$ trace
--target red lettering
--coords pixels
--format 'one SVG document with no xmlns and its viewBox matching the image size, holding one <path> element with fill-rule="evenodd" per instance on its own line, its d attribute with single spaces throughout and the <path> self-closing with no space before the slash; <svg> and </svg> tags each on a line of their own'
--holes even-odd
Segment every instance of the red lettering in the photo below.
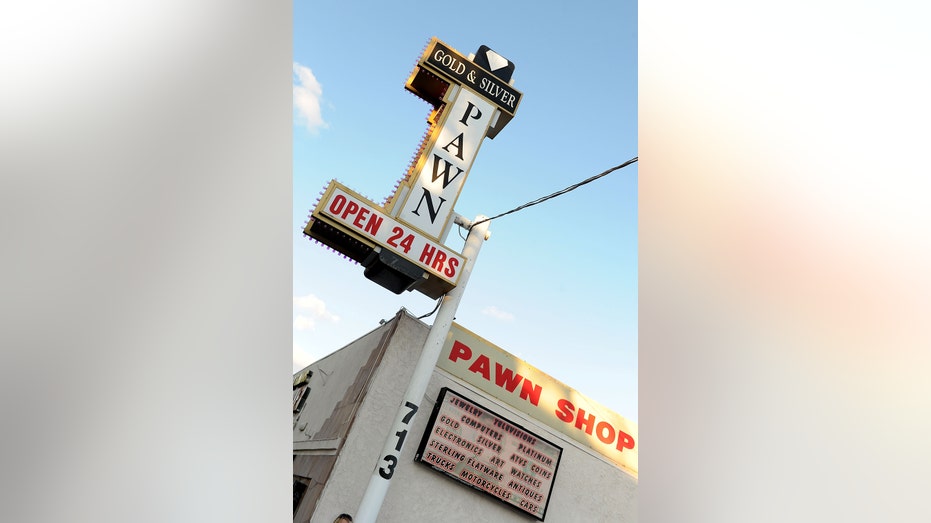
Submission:
<svg viewBox="0 0 931 523">
<path fill-rule="evenodd" d="M 622 431 L 618 430 L 618 442 L 616 447 L 618 451 L 623 451 L 623 448 L 633 449 L 635 445 L 634 439 L 629 435 Z"/>
<path fill-rule="evenodd" d="M 585 410 L 580 408 L 578 411 L 576 419 L 575 426 L 577 429 L 582 430 L 591 436 L 595 420 L 594 414 L 591 414 L 586 417 L 585 414 Z"/>
<path fill-rule="evenodd" d="M 403 249 L 406 254 L 409 253 L 413 240 L 413 235 L 407 235 L 398 245 L 397 241 L 404 234 L 404 230 L 400 227 L 395 226 L 392 230 L 393 234 L 387 241 L 389 245 Z"/>
<path fill-rule="evenodd" d="M 613 426 L 606 421 L 602 421 L 597 424 L 595 431 L 598 438 L 604 443 L 609 444 L 613 442 L 615 437 L 615 430 Z M 603 429 L 607 428 L 607 433 L 605 436 Z"/>
<path fill-rule="evenodd" d="M 392 236 L 388 238 L 387 243 L 394 247 L 398 247 L 398 244 L 396 242 L 403 234 L 403 230 L 399 227 L 395 226 L 392 230 Z"/>
<path fill-rule="evenodd" d="M 436 255 L 431 265 L 434 270 L 439 271 L 441 270 L 447 258 L 447 254 L 439 248 L 436 252 Z"/>
<path fill-rule="evenodd" d="M 557 402 L 557 409 L 555 412 L 556 416 L 562 421 L 566 423 L 570 423 L 573 421 L 574 417 L 573 413 L 574 409 L 574 405 L 568 400 L 564 399 L 559 399 Z"/>
<path fill-rule="evenodd" d="M 520 397 L 528 401 L 535 406 L 538 406 L 539 399 L 542 391 L 542 387 L 534 384 L 525 378 L 520 393 L 519 392 Z"/>
<path fill-rule="evenodd" d="M 455 276 L 456 272 L 456 269 L 459 264 L 459 259 L 452 257 L 450 257 L 447 263 L 447 267 L 444 273 L 446 276 L 451 278 Z"/>
<path fill-rule="evenodd" d="M 506 389 L 512 393 L 523 378 L 520 374 L 515 374 L 511 369 L 504 367 L 499 363 L 496 363 L 495 374 L 495 384 Z"/>
<path fill-rule="evenodd" d="M 349 201 L 346 207 L 344 212 L 342 213 L 341 218 L 346 219 L 348 215 L 356 213 L 359 209 L 359 205 L 353 201 Z"/>
<path fill-rule="evenodd" d="M 455 362 L 459 359 L 463 359 L 470 360 L 472 356 L 472 351 L 468 346 L 457 340 L 458 341 L 454 341 L 453 347 L 451 349 L 449 357 L 450 361 Z"/>
<path fill-rule="evenodd" d="M 363 223 L 365 216 L 369 214 L 370 211 L 368 209 L 362 208 L 359 212 L 354 221 L 353 220 L 353 225 L 359 228 L 363 228 Z"/>
<path fill-rule="evenodd" d="M 404 249 L 405 253 L 409 253 L 411 248 L 412 248 L 412 244 L 414 240 L 414 235 L 407 235 L 400 243 L 400 247 Z"/>
<path fill-rule="evenodd" d="M 365 232 L 369 233 L 373 236 L 377 235 L 377 233 L 384 219 L 373 212 L 368 222 L 364 228 Z"/>
<path fill-rule="evenodd" d="M 633 449 L 635 446 L 635 439 L 621 430 L 614 427 L 607 421 L 601 421 L 595 424 L 596 419 L 593 413 L 586 416 L 585 410 L 580 408 L 576 416 L 572 415 L 576 407 L 567 399 L 559 399 L 557 402 L 557 409 L 555 413 L 560 420 L 566 423 L 572 423 L 575 418 L 575 427 L 591 435 L 594 427 L 597 436 L 603 443 L 610 444 L 614 441 L 615 435 L 617 439 L 616 450 L 621 451 L 625 449 Z"/>
<path fill-rule="evenodd" d="M 488 358 L 484 355 L 479 355 L 473 363 L 469 368 L 470 371 L 481 374 L 486 380 L 490 381 L 490 363 Z"/>
<path fill-rule="evenodd" d="M 429 266 L 431 263 L 432 258 L 436 249 L 428 243 L 425 244 L 421 255 L 419 259 L 420 262 L 425 264 Z"/>
<path fill-rule="evenodd" d="M 344 205 L 346 204 L 347 200 L 343 195 L 337 195 L 332 201 L 329 208 L 330 212 L 335 215 L 339 215 Z"/>
</svg>

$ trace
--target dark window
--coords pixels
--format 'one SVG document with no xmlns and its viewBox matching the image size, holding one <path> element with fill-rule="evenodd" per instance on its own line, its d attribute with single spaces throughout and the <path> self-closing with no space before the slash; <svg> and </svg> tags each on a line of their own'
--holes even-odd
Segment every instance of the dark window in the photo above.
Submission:
<svg viewBox="0 0 931 523">
<path fill-rule="evenodd" d="M 293 395 L 293 413 L 298 414 L 303 407 L 310 392 L 310 388 L 306 386 L 294 390 Z"/>
<path fill-rule="evenodd" d="M 302 498 L 304 494 L 307 489 L 307 485 L 300 480 L 294 479 L 293 484 L 293 514 L 295 514 L 300 504 Z"/>
<path fill-rule="evenodd" d="M 302 373 L 294 377 L 293 384 L 293 389 L 296 389 L 300 387 L 308 384 L 310 378 L 313 374 L 313 371 L 307 370 Z"/>
</svg>

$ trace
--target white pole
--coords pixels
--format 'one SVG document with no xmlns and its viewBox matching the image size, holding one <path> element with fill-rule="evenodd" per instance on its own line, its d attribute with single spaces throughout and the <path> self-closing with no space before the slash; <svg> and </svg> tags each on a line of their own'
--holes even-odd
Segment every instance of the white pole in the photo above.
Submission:
<svg viewBox="0 0 931 523">
<path fill-rule="evenodd" d="M 457 286 L 443 297 L 434 322 L 430 330 L 397 414 L 354 519 L 358 523 L 375 523 L 396 468 L 399 464 L 399 458 L 416 414 L 418 410 L 452 324 L 457 309 L 482 244 L 489 237 L 488 230 L 490 221 L 484 221 L 471 228 L 462 253 L 466 260 Z M 473 223 L 483 220 L 484 216 L 478 215 Z"/>
</svg>

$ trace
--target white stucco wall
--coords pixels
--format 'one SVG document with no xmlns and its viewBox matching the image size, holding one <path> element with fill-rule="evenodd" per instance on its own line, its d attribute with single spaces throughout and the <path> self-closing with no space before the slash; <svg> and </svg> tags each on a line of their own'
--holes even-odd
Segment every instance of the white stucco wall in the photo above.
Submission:
<svg viewBox="0 0 931 523">
<path fill-rule="evenodd" d="M 391 425 L 427 333 L 427 328 L 420 322 L 405 314 L 401 318 L 380 365 L 376 370 L 369 384 L 364 401 L 359 407 L 351 430 L 346 438 L 334 469 L 324 489 L 310 523 L 331 523 L 336 515 L 344 512 L 353 514 L 358 507 Z M 391 326 L 386 325 L 374 332 L 380 333 Z M 348 349 L 354 348 L 351 344 Z"/>
<path fill-rule="evenodd" d="M 407 439 L 379 517 L 380 522 L 438 521 L 471 523 L 475 521 L 514 522 L 537 521 L 533 517 L 414 461 L 414 456 L 441 388 L 448 387 L 561 447 L 563 451 L 551 494 L 545 522 L 605 521 L 631 523 L 637 520 L 637 480 L 597 454 L 440 370 L 435 371 Z M 379 461 L 380 453 L 427 333 L 427 326 L 407 315 L 403 315 L 379 367 L 374 374 L 364 401 L 358 410 L 335 467 L 318 503 L 312 523 L 330 523 L 340 512 L 355 513 L 372 473 Z"/>
<path fill-rule="evenodd" d="M 310 369 L 313 373 L 308 382 L 311 391 L 294 425 L 293 432 L 295 444 L 313 439 L 321 428 L 328 416 L 336 407 L 337 403 L 343 399 L 347 391 L 353 384 L 359 370 L 371 356 L 372 351 L 376 349 L 382 336 L 382 329 L 376 329 L 342 349 L 338 350 L 308 366 L 304 370 Z"/>
</svg>

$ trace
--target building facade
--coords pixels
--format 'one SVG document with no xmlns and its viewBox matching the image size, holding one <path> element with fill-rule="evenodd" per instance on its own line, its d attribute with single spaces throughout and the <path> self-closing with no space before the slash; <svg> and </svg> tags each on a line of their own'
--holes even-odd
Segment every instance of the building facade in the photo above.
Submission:
<svg viewBox="0 0 931 523">
<path fill-rule="evenodd" d="M 635 522 L 637 518 L 637 426 L 455 324 L 434 371 L 397 463 L 391 465 L 393 477 L 377 520 L 381 522 L 423 521 L 568 522 L 590 521 Z M 297 373 L 294 378 L 294 523 L 330 523 L 341 513 L 353 514 L 360 504 L 371 474 L 381 463 L 379 457 L 430 328 L 402 309 L 392 320 Z"/>
</svg>

